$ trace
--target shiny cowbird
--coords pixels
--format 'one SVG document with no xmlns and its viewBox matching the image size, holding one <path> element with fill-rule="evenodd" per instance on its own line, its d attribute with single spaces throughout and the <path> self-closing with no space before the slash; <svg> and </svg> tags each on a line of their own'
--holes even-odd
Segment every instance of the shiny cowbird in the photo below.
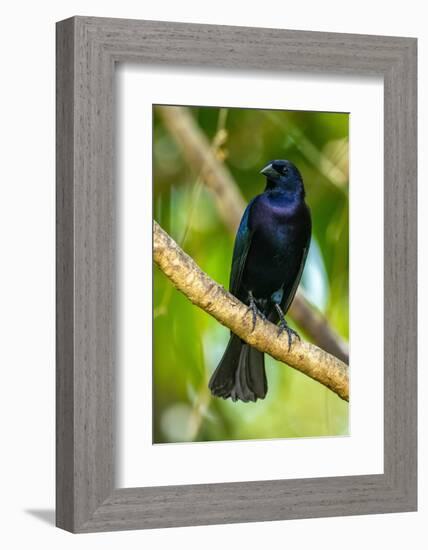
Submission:
<svg viewBox="0 0 428 550">
<path fill-rule="evenodd" d="M 311 233 L 311 218 L 309 209 L 305 202 L 305 193 L 301 174 L 289 160 L 274 160 L 266 165 L 260 172 L 267 178 L 264 192 L 252 199 L 244 213 L 235 239 L 229 287 L 230 292 L 250 308 L 254 327 L 258 316 L 279 323 L 279 333 L 287 331 L 289 349 L 293 335 L 298 338 L 297 333 L 288 326 L 285 316 L 294 298 L 304 267 L 310 243 Z M 232 332 L 222 359 L 210 379 L 209 388 L 214 396 L 247 402 L 265 398 L 267 391 L 267 383 L 263 353 L 248 345 Z"/>
</svg>

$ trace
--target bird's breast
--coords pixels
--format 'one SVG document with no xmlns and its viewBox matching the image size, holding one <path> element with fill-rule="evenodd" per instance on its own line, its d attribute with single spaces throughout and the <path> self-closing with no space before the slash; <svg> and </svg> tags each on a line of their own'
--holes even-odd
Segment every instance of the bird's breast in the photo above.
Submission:
<svg viewBox="0 0 428 550">
<path fill-rule="evenodd" d="M 291 282 L 299 269 L 303 248 L 307 246 L 308 232 L 308 210 L 304 203 L 296 205 L 286 201 L 270 201 L 265 197 L 261 196 L 260 200 L 256 201 L 251 212 L 251 221 L 252 241 L 247 260 L 244 275 L 244 285 L 254 291 L 254 296 L 268 297 L 274 291 Z"/>
<path fill-rule="evenodd" d="M 251 214 L 251 219 L 253 235 L 265 245 L 272 253 L 276 250 L 283 251 L 285 246 L 291 246 L 296 239 L 298 240 L 305 222 L 304 207 L 303 201 L 291 201 L 281 197 L 275 200 L 268 197 L 261 196 L 260 200 L 254 204 Z"/>
</svg>

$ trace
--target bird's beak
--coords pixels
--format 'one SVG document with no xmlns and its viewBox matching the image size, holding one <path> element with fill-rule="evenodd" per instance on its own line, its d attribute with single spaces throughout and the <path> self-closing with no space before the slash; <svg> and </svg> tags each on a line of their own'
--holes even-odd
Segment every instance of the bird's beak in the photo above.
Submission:
<svg viewBox="0 0 428 550">
<path fill-rule="evenodd" d="M 273 168 L 271 163 L 270 163 L 261 170 L 260 173 L 271 179 L 276 179 L 278 176 L 278 174 L 274 168 Z"/>
</svg>

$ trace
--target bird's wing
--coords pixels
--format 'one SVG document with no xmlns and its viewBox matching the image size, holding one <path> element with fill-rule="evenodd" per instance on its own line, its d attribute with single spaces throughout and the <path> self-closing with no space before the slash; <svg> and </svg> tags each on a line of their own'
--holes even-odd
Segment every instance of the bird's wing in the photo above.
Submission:
<svg viewBox="0 0 428 550">
<path fill-rule="evenodd" d="M 285 315 L 291 305 L 295 295 L 300 282 L 309 249 L 311 237 L 311 221 L 310 214 L 308 211 L 309 215 L 309 222 L 308 233 L 305 246 L 302 253 L 300 264 L 292 285 L 288 289 L 284 289 L 284 294 L 283 299 L 281 304 L 281 308 L 284 314 Z"/>
<path fill-rule="evenodd" d="M 290 307 L 295 295 L 300 282 L 309 248 L 309 242 L 307 246 L 303 250 L 303 251 L 301 260 L 297 274 L 292 285 L 289 289 L 285 289 L 284 293 L 284 297 L 281 305 L 281 309 L 285 315 Z"/>
<path fill-rule="evenodd" d="M 249 224 L 249 215 L 254 198 L 247 206 L 240 223 L 235 240 L 229 286 L 229 292 L 237 297 L 239 292 L 246 260 L 252 239 L 252 233 Z"/>
</svg>

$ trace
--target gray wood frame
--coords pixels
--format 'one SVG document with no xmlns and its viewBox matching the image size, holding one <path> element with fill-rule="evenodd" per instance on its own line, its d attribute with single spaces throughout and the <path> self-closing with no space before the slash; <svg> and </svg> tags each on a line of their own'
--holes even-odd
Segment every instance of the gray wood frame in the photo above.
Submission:
<svg viewBox="0 0 428 550">
<path fill-rule="evenodd" d="M 76 17 L 57 23 L 57 458 L 57 526 L 73 532 L 83 532 L 287 519 L 294 518 L 411 511 L 417 507 L 416 297 L 416 39 L 129 20 Z M 116 489 L 114 483 L 115 431 L 114 415 L 115 315 L 115 234 L 114 141 L 114 69 L 117 62 L 215 67 L 228 70 L 323 72 L 383 76 L 385 99 L 385 207 L 385 257 L 384 474 L 378 475 L 165 487 Z"/>
</svg>

